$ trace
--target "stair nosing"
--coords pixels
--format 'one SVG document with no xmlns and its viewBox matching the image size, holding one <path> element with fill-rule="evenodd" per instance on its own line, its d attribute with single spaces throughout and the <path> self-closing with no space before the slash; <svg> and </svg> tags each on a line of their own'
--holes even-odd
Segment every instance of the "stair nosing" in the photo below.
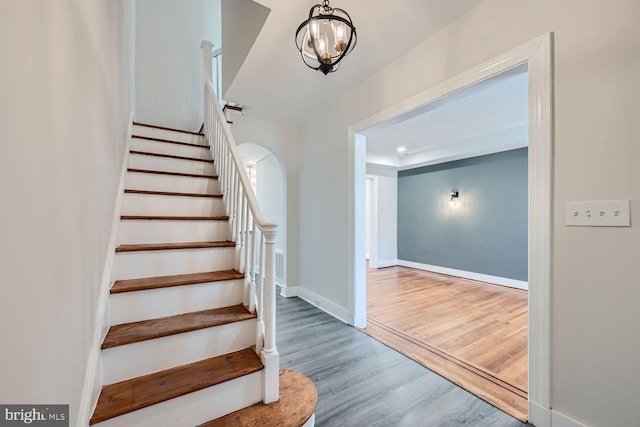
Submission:
<svg viewBox="0 0 640 427">
<path fill-rule="evenodd" d="M 192 174 L 187 173 L 164 171 L 152 170 L 133 168 L 127 168 L 127 172 L 138 173 L 156 174 L 161 175 L 176 176 L 196 178 L 200 178 L 216 180 L 219 179 L 217 175 Z"/>
<path fill-rule="evenodd" d="M 173 128 L 156 125 L 149 124 L 133 121 L 133 125 L 135 125 L 152 128 L 157 129 L 177 132 L 189 134 L 199 136 L 204 136 L 204 134 L 202 133 Z"/>
<path fill-rule="evenodd" d="M 178 221 L 228 221 L 230 217 L 225 215 L 217 216 L 169 216 L 147 215 L 121 215 L 120 220 L 155 220 Z"/>
<path fill-rule="evenodd" d="M 223 198 L 223 194 L 215 194 L 193 193 L 169 192 L 147 190 L 125 189 L 124 192 L 126 194 L 138 194 L 149 195 L 168 196 L 187 197 L 210 198 L 216 198 L 220 199 Z"/>
<path fill-rule="evenodd" d="M 186 156 L 182 156 L 169 154 L 150 152 L 137 150 L 130 150 L 130 154 L 166 158 L 178 160 L 193 161 L 207 163 L 212 163 L 215 161 L 212 159 L 207 159 L 195 158 Z"/>
<path fill-rule="evenodd" d="M 150 137 L 139 135 L 135 135 L 135 133 L 132 137 L 132 138 L 139 139 L 144 139 L 157 142 L 177 144 L 180 145 L 188 146 L 197 147 L 205 149 L 209 149 L 211 148 L 207 145 L 177 141 L 160 138 Z"/>
<path fill-rule="evenodd" d="M 162 276 L 134 279 L 116 280 L 110 290 L 110 294 L 118 294 L 132 292 L 166 288 L 199 284 L 243 279 L 245 275 L 235 270 L 222 270 L 220 271 L 186 274 L 167 276 Z M 151 280 L 156 278 L 158 282 L 145 285 L 135 285 L 136 282 L 141 282 L 144 280 Z M 207 277 L 206 274 L 214 274 L 217 273 L 222 277 L 217 278 L 212 276 Z M 171 282 L 171 278 L 176 278 L 183 277 L 184 279 Z M 135 283 L 127 288 L 126 284 Z M 232 277 L 225 277 L 223 273 L 227 275 Z M 163 283 L 161 279 L 166 280 Z"/>
<path fill-rule="evenodd" d="M 235 243 L 230 241 L 212 241 L 208 242 L 195 242 L 173 243 L 163 243 L 141 244 L 122 244 L 116 247 L 115 253 L 136 252 L 148 251 L 169 250 L 201 249 L 202 249 L 235 247 Z"/>
<path fill-rule="evenodd" d="M 92 425 L 148 407 L 229 381 L 261 371 L 264 366 L 254 351 L 250 349 L 242 350 L 176 367 L 124 381 L 104 386 L 101 391 L 96 408 L 90 420 L 90 425 Z M 168 393 L 147 398 L 145 402 L 140 402 L 135 405 L 131 404 L 126 408 L 96 415 L 96 411 L 101 408 L 102 398 L 105 391 L 109 391 L 118 386 L 128 385 L 132 387 L 139 386 L 158 378 L 164 379 L 164 382 L 173 384 L 176 378 L 183 378 L 195 372 L 184 372 L 190 370 L 203 374 L 211 374 L 211 363 L 224 360 L 227 364 L 234 363 L 233 356 L 245 359 L 251 359 L 251 366 L 241 368 L 236 366 L 233 372 L 213 378 L 209 378 L 209 381 L 201 381 L 196 384 L 183 385 L 178 392 Z M 105 400 L 110 401 L 109 396 L 106 396 Z"/>
<path fill-rule="evenodd" d="M 257 318 L 257 313 L 251 313 L 241 304 L 236 305 L 181 314 L 146 320 L 111 326 L 101 346 L 102 350 L 114 348 L 137 343 L 190 332 L 214 327 L 253 319 Z M 155 334 L 151 334 L 140 337 L 131 337 L 112 343 L 108 341 L 112 330 L 118 330 L 124 327 L 133 328 L 154 322 L 169 322 L 205 314 L 207 313 L 212 315 L 219 314 L 225 310 L 240 309 L 242 313 L 231 313 L 237 318 L 230 318 L 202 323 L 197 325 L 184 325 L 179 327 L 161 330 Z M 156 325 L 155 329 L 161 328 Z"/>
</svg>

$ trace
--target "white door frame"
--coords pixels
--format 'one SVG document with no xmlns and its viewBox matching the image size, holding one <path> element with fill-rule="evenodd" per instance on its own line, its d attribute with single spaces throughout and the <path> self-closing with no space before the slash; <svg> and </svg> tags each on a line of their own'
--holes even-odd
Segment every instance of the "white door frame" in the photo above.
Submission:
<svg viewBox="0 0 640 427">
<path fill-rule="evenodd" d="M 367 237 L 370 241 L 369 246 L 369 264 L 370 268 L 378 268 L 378 222 L 377 218 L 378 210 L 378 176 L 367 174 L 365 180 L 370 181 L 369 194 L 368 193 L 369 201 L 369 227 L 370 229 Z"/>
<path fill-rule="evenodd" d="M 529 292 L 529 363 L 528 367 L 529 399 L 529 421 L 539 427 L 550 426 L 550 318 L 551 296 L 552 175 L 553 114 L 552 33 L 547 33 L 401 102 L 349 127 L 350 182 L 349 191 L 349 229 L 353 231 L 349 236 L 349 264 L 351 268 L 349 280 L 349 306 L 352 324 L 358 327 L 366 327 L 366 281 L 364 235 L 364 205 L 366 150 L 366 138 L 360 133 L 375 125 L 418 108 L 446 95 L 501 73 L 522 64 L 528 64 L 529 82 Z"/>
</svg>

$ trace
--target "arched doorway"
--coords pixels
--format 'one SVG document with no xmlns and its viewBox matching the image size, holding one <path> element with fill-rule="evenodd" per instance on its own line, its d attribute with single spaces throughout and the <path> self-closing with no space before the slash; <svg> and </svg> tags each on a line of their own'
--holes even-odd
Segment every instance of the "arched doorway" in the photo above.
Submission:
<svg viewBox="0 0 640 427">
<path fill-rule="evenodd" d="M 261 209 L 265 219 L 278 225 L 278 234 L 276 240 L 276 283 L 284 291 L 287 285 L 286 217 L 286 176 L 284 166 L 278 157 L 268 149 L 255 143 L 247 142 L 238 145 L 238 151 L 246 169 Z"/>
</svg>

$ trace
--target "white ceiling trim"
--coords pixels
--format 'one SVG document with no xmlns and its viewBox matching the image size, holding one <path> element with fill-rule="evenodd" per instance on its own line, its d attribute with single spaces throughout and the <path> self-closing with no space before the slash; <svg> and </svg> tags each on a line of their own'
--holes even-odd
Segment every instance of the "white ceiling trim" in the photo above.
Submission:
<svg viewBox="0 0 640 427">
<path fill-rule="evenodd" d="M 372 166 L 398 170 L 405 170 L 490 154 L 521 148 L 528 146 L 528 126 L 524 125 L 495 132 L 453 143 L 432 148 L 416 153 L 403 156 L 388 156 L 367 152 L 366 161 L 368 166 Z"/>
</svg>

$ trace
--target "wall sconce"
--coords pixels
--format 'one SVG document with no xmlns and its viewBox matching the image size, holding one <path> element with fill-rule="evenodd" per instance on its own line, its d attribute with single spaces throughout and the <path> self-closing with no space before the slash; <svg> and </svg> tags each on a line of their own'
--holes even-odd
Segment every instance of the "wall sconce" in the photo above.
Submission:
<svg viewBox="0 0 640 427">
<path fill-rule="evenodd" d="M 457 191 L 452 191 L 450 194 L 449 206 L 453 208 L 458 206 L 459 194 L 459 192 Z"/>
</svg>

